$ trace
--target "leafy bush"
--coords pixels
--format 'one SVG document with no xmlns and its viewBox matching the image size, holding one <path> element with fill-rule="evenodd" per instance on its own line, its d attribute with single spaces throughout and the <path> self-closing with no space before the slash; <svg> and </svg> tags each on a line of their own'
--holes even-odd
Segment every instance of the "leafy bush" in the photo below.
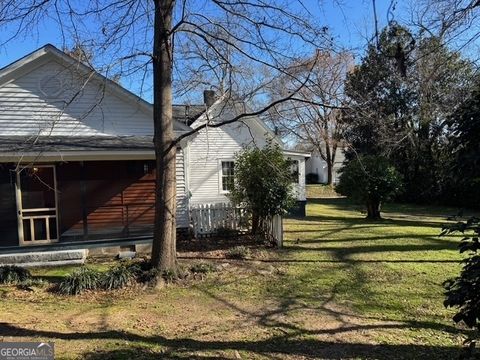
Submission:
<svg viewBox="0 0 480 360">
<path fill-rule="evenodd" d="M 108 290 L 124 288 L 130 284 L 135 277 L 136 273 L 136 266 L 125 263 L 121 263 L 112 267 L 102 275 L 101 282 L 101 287 L 106 290 Z"/>
<path fill-rule="evenodd" d="M 233 187 L 230 191 L 229 196 L 233 203 L 239 205 L 246 207 L 252 214 L 252 233 L 256 234 L 260 227 L 260 222 L 262 218 L 266 218 L 275 215 L 280 215 L 286 213 L 295 203 L 293 192 L 291 161 L 286 160 L 280 147 L 269 142 L 265 147 L 261 149 L 256 147 L 246 148 L 236 155 L 235 162 Z"/>
<path fill-rule="evenodd" d="M 471 218 L 465 222 L 459 222 L 449 226 L 445 226 L 442 235 L 458 232 L 466 235 L 459 245 L 460 253 L 469 252 L 469 256 L 463 261 L 463 267 L 458 277 L 444 281 L 445 294 L 444 307 L 454 307 L 459 309 L 452 319 L 456 322 L 464 322 L 468 327 L 480 330 L 480 256 L 478 252 L 480 249 L 480 244 L 479 240 L 480 234 L 480 219 L 476 218 Z"/>
<path fill-rule="evenodd" d="M 12 265 L 0 266 L 0 284 L 18 284 L 23 282 L 31 278 L 30 272 L 26 269 L 18 266 Z"/>
<path fill-rule="evenodd" d="M 237 246 L 228 250 L 227 254 L 226 252 L 226 257 L 230 259 L 237 259 L 242 260 L 247 258 L 250 257 L 251 253 L 249 248 L 245 246 Z"/>
<path fill-rule="evenodd" d="M 210 273 L 215 271 L 215 266 L 209 263 L 199 263 L 192 265 L 189 270 L 193 273 L 198 274 L 205 274 Z"/>
<path fill-rule="evenodd" d="M 318 184 L 319 182 L 319 177 L 317 173 L 310 173 L 306 174 L 306 183 L 309 184 Z"/>
<path fill-rule="evenodd" d="M 480 208 L 480 147 L 479 143 L 480 131 L 480 79 L 477 78 L 476 83 L 472 91 L 456 109 L 446 122 L 449 130 L 446 153 L 448 154 L 446 163 L 442 164 L 443 168 L 447 171 L 447 177 L 443 183 L 445 188 L 444 193 L 444 197 L 448 198 L 451 203 L 465 207 Z"/>
<path fill-rule="evenodd" d="M 77 295 L 82 293 L 88 290 L 94 290 L 99 288 L 101 284 L 101 273 L 95 270 L 85 267 L 81 267 L 65 277 L 65 278 L 58 286 L 58 292 L 62 294 L 69 295 Z"/>
<path fill-rule="evenodd" d="M 367 208 L 367 218 L 372 219 L 380 219 L 380 206 L 383 201 L 387 201 L 402 191 L 402 181 L 401 176 L 393 166 L 385 158 L 378 156 L 363 156 L 350 161 L 340 170 L 340 181 L 336 188 L 336 191 L 354 200 L 365 204 Z"/>
</svg>

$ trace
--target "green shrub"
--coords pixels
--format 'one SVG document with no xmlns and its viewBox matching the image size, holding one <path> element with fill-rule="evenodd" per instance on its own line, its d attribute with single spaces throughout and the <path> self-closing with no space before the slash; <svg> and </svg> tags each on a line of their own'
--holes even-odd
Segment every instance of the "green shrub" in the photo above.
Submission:
<svg viewBox="0 0 480 360">
<path fill-rule="evenodd" d="M 390 200 L 396 195 L 401 193 L 403 185 L 401 176 L 394 166 L 392 166 L 386 158 L 379 156 L 362 156 L 349 161 L 340 171 L 340 176 L 339 183 L 336 187 L 336 191 L 342 195 L 344 195 L 357 202 L 365 204 L 367 211 L 367 219 L 381 219 L 380 209 L 383 202 Z"/>
<path fill-rule="evenodd" d="M 106 290 L 110 290 L 124 288 L 130 284 L 135 277 L 137 268 L 132 265 L 125 263 L 121 263 L 112 267 L 102 275 L 101 280 L 101 287 Z"/>
<path fill-rule="evenodd" d="M 229 197 L 234 204 L 244 207 L 252 214 L 252 233 L 255 234 L 261 230 L 260 225 L 261 218 L 267 218 L 276 215 L 284 215 L 295 203 L 295 199 L 293 191 L 294 162 L 286 158 L 279 146 L 269 141 L 266 146 L 262 148 L 252 147 L 245 148 L 235 156 L 234 175 L 234 180 L 230 189 Z M 298 181 L 298 174 L 295 174 L 295 181 Z"/>
<path fill-rule="evenodd" d="M 101 284 L 101 273 L 95 270 L 85 267 L 81 267 L 65 277 L 65 278 L 58 286 L 58 292 L 62 294 L 69 295 L 77 295 L 82 293 L 88 290 L 93 290 L 98 289 Z"/>
<path fill-rule="evenodd" d="M 238 259 L 242 260 L 247 258 L 250 257 L 251 253 L 250 254 L 250 249 L 245 246 L 236 246 L 236 247 L 229 249 L 226 254 L 226 257 L 230 259 Z"/>
<path fill-rule="evenodd" d="M 215 266 L 209 263 L 198 263 L 193 265 L 192 265 L 189 270 L 193 273 L 196 274 L 205 274 L 210 273 L 215 271 Z"/>
<path fill-rule="evenodd" d="M 32 277 L 30 273 L 27 269 L 18 266 L 12 265 L 0 266 L 0 284 L 18 284 Z"/>
<path fill-rule="evenodd" d="M 445 295 L 444 306 L 458 309 L 452 319 L 457 323 L 462 322 L 469 327 L 480 331 L 480 244 L 479 240 L 480 236 L 480 219 L 474 217 L 465 222 L 458 222 L 452 225 L 444 227 L 442 235 L 451 234 L 459 232 L 464 236 L 459 245 L 459 252 L 469 254 L 463 261 L 463 266 L 459 276 L 444 282 Z M 473 338 L 466 341 L 474 344 Z"/>
</svg>

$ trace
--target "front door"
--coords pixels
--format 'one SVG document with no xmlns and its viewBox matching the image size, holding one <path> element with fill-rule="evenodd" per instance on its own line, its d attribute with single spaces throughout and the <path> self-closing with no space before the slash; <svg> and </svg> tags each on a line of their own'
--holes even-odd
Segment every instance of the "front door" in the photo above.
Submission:
<svg viewBox="0 0 480 360">
<path fill-rule="evenodd" d="M 57 200 L 57 192 L 55 166 L 51 165 L 39 165 L 25 168 L 17 172 L 17 180 L 16 184 L 17 194 L 17 203 L 19 235 L 20 245 L 29 245 L 47 243 L 58 241 Z"/>
</svg>

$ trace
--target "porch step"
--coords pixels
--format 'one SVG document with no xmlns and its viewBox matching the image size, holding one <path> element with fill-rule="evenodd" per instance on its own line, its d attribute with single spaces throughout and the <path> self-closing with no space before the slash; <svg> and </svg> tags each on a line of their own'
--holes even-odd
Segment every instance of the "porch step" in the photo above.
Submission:
<svg viewBox="0 0 480 360">
<path fill-rule="evenodd" d="M 88 253 L 88 249 L 77 249 L 73 250 L 44 251 L 38 252 L 28 252 L 4 254 L 0 254 L 0 265 L 16 265 L 26 267 L 52 266 L 82 264 L 84 263 Z"/>
</svg>

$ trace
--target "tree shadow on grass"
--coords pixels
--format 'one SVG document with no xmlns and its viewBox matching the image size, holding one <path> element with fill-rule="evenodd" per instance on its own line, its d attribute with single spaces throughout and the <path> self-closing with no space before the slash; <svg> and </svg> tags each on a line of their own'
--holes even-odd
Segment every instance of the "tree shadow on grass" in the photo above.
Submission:
<svg viewBox="0 0 480 360">
<path fill-rule="evenodd" d="M 242 234 L 238 235 L 231 235 L 221 236 L 221 235 L 196 239 L 179 239 L 177 242 L 177 252 L 202 252 L 231 249 L 231 248 L 240 244 L 248 246 L 259 246 L 258 240 L 257 242 L 254 237 L 248 234 Z"/>
<path fill-rule="evenodd" d="M 349 263 L 348 256 L 360 253 L 392 252 L 405 252 L 428 251 L 451 250 L 457 249 L 457 243 L 444 242 L 446 243 L 410 245 L 399 245 L 395 244 L 389 245 L 385 244 L 379 245 L 371 245 L 347 247 L 328 247 L 322 248 L 311 246 L 312 247 L 295 245 L 290 245 L 284 250 L 293 252 L 302 251 L 329 252 L 334 253 L 342 260 Z"/>
<path fill-rule="evenodd" d="M 342 222 L 352 224 L 384 225 L 407 226 L 430 226 L 439 227 L 442 223 L 447 222 L 447 218 L 457 213 L 459 209 L 430 206 L 422 206 L 406 204 L 386 204 L 382 209 L 382 213 L 383 219 L 373 221 L 365 218 L 366 214 L 362 205 L 355 204 L 345 198 L 323 198 L 321 199 L 314 199 L 307 201 L 311 204 L 325 205 L 335 210 L 350 213 L 348 217 L 342 217 L 331 215 L 319 215 L 307 216 L 298 220 L 308 222 L 329 221 Z M 423 220 L 419 220 L 419 218 L 430 218 Z M 353 215 L 357 212 L 358 216 Z"/>
<path fill-rule="evenodd" d="M 170 352 L 158 352 L 137 346 L 136 347 L 110 350 L 99 350 L 82 354 L 82 359 L 87 360 L 129 360 L 133 359 L 140 360 L 156 360 L 160 359 L 171 360 L 187 359 L 202 360 L 207 360 L 231 359 L 221 355 L 217 356 L 209 356 L 186 354 L 177 354 Z"/>
<path fill-rule="evenodd" d="M 405 226 L 412 227 L 436 227 L 440 228 L 443 224 L 448 222 L 447 220 L 439 219 L 438 221 L 426 220 L 420 220 L 416 217 L 408 218 L 391 218 L 385 217 L 379 220 L 372 220 L 361 217 L 347 217 L 327 215 L 312 215 L 300 219 L 292 225 L 308 225 L 309 223 L 326 224 L 330 222 L 337 224 L 339 223 L 347 225 L 351 228 L 356 227 L 369 228 L 384 226 L 394 226 L 401 227 Z M 302 232 L 300 229 L 298 232 Z"/>
<path fill-rule="evenodd" d="M 300 356 L 308 358 L 342 359 L 355 358 L 372 358 L 381 360 L 400 359 L 453 359 L 459 356 L 460 350 L 454 347 L 407 344 L 406 345 L 353 343 L 328 341 L 311 338 L 297 338 L 286 335 L 272 336 L 266 339 L 229 341 L 225 340 L 198 340 L 190 338 L 177 338 L 171 339 L 160 335 L 154 336 L 144 336 L 127 332 L 114 330 L 95 332 L 78 332 L 66 333 L 44 330 L 37 330 L 21 328 L 10 324 L 0 323 L 0 336 L 38 338 L 51 341 L 60 340 L 119 340 L 142 343 L 165 347 L 174 351 L 176 358 L 180 358 L 182 353 L 189 354 L 197 352 L 210 352 L 236 350 L 262 355 L 283 355 Z M 138 353 L 138 349 L 118 350 L 85 353 L 83 358 L 92 359 L 120 359 L 124 356 L 132 355 L 135 359 L 139 355 L 146 359 L 163 358 L 153 352 L 145 350 Z M 188 358 L 196 358 L 190 354 Z"/>
<path fill-rule="evenodd" d="M 382 206 L 382 214 L 393 214 L 408 213 L 409 216 L 420 217 L 448 217 L 457 214 L 460 209 L 455 207 L 432 205 L 421 205 L 406 203 L 387 203 Z M 307 198 L 308 204 L 324 205 L 342 211 L 356 211 L 361 212 L 365 211 L 364 205 L 355 203 L 351 200 L 347 198 Z M 468 215 L 472 214 L 473 216 L 479 212 L 473 210 L 468 212 Z"/>
<path fill-rule="evenodd" d="M 254 261 L 263 263 L 282 264 L 292 264 L 299 263 L 297 264 L 308 263 L 328 263 L 337 264 L 348 263 L 352 264 L 371 263 L 402 263 L 409 264 L 407 263 L 443 264 L 441 263 L 450 264 L 457 264 L 461 263 L 461 260 L 446 260 L 414 259 L 397 259 L 393 260 L 375 259 L 349 259 L 345 260 L 331 259 L 259 259 L 257 260 L 251 260 Z M 218 260 L 217 258 L 209 257 L 201 257 L 198 259 L 209 260 Z"/>
</svg>

